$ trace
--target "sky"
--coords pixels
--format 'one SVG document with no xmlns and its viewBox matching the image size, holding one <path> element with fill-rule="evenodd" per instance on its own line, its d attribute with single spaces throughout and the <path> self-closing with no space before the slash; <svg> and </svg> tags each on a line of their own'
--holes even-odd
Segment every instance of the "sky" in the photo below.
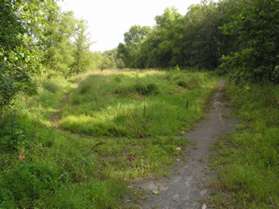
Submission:
<svg viewBox="0 0 279 209">
<path fill-rule="evenodd" d="M 123 41 L 123 34 L 128 31 L 131 26 L 136 24 L 150 26 L 155 25 L 154 17 L 162 14 L 165 8 L 170 7 L 176 7 L 180 13 L 185 14 L 188 7 L 192 4 L 199 3 L 201 0 L 64 0 L 61 4 L 63 12 L 69 10 L 74 11 L 76 17 L 86 20 L 88 27 L 88 33 L 92 43 L 91 50 L 96 51 L 102 51 L 112 49 L 118 46 L 119 43 Z"/>
</svg>

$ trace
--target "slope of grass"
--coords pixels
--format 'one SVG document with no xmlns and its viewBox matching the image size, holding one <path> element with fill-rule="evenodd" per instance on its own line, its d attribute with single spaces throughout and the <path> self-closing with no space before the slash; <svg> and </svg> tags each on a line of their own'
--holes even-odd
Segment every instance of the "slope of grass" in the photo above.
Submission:
<svg viewBox="0 0 279 209">
<path fill-rule="evenodd" d="M 202 104 L 209 91 L 215 85 L 208 77 L 207 73 L 186 73 L 149 71 L 147 72 L 136 72 L 116 73 L 109 75 L 97 74 L 90 76 L 81 82 L 78 88 L 71 93 L 69 104 L 63 108 L 63 117 L 61 121 L 61 127 L 71 132 L 93 136 L 123 137 L 138 138 L 157 136 L 171 136 L 191 126 L 192 122 L 200 118 L 202 114 Z"/>
<path fill-rule="evenodd" d="M 105 72 L 78 76 L 69 80 L 58 78 L 49 79 L 42 82 L 37 95 L 32 97 L 20 96 L 16 102 L 14 108 L 3 116 L 0 123 L 0 208 L 22 208 L 93 209 L 124 208 L 121 202 L 124 196 L 129 190 L 127 186 L 128 182 L 134 179 L 154 175 L 167 175 L 167 169 L 179 155 L 186 142 L 182 132 L 191 127 L 203 115 L 203 106 L 216 84 L 216 78 L 208 73 L 173 72 L 158 71 L 128 72 L 106 71 Z"/>
<path fill-rule="evenodd" d="M 272 85 L 256 85 L 248 84 L 243 86 L 239 86 L 231 84 L 227 90 L 228 95 L 234 107 L 234 109 L 240 121 L 240 125 L 234 134 L 223 139 L 218 143 L 217 148 L 218 153 L 214 162 L 219 174 L 219 178 L 216 186 L 219 194 L 214 197 L 215 208 L 232 208 L 266 209 L 279 208 L 279 152 L 279 87 Z"/>
</svg>

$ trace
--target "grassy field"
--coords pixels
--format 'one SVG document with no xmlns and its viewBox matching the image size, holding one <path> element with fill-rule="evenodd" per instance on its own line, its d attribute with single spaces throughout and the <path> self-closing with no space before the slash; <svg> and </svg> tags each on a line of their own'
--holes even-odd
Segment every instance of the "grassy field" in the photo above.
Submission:
<svg viewBox="0 0 279 209">
<path fill-rule="evenodd" d="M 218 143 L 217 148 L 218 153 L 214 160 L 214 168 L 218 169 L 219 177 L 215 186 L 218 193 L 213 199 L 214 208 L 229 208 L 240 209 L 244 208 L 251 209 L 271 209 L 279 208 L 279 165 L 278 161 L 279 157 L 279 90 L 278 86 L 272 85 L 257 85 L 247 84 L 242 86 L 230 84 L 227 89 L 227 94 L 233 105 L 236 115 L 241 123 L 235 133 L 223 139 Z"/>
<path fill-rule="evenodd" d="M 93 72 L 71 78 L 67 80 L 57 77 L 42 80 L 37 95 L 31 97 L 21 96 L 15 101 L 14 108 L 1 119 L 0 142 L 0 208 L 25 208 L 92 209 L 124 208 L 121 202 L 124 196 L 130 192 L 127 186 L 130 181 L 148 176 L 161 175 L 167 175 L 169 167 L 181 153 L 187 143 L 184 134 L 198 120 L 202 117 L 205 103 L 216 86 L 217 78 L 206 72 L 158 71 L 150 70 L 148 71 L 115 71 Z"/>
</svg>

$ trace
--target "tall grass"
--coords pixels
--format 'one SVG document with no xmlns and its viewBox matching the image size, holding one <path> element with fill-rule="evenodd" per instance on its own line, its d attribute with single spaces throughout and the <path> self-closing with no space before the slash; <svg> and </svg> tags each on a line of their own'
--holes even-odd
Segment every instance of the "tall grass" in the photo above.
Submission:
<svg viewBox="0 0 279 209">
<path fill-rule="evenodd" d="M 65 80 L 59 76 L 42 82 L 37 95 L 30 97 L 22 95 L 17 100 L 13 109 L 5 114 L 0 123 L 0 208 L 28 208 L 93 209 L 124 208 L 122 201 L 124 196 L 129 192 L 127 185 L 131 180 L 153 175 L 167 175 L 168 168 L 180 154 L 178 147 L 184 148 L 186 141 L 181 131 L 191 127 L 203 114 L 203 105 L 216 84 L 216 78 L 208 73 L 149 71 L 138 72 L 128 71 L 123 72 L 113 71 L 112 72 L 96 73 Z M 176 83 L 182 80 L 187 83 L 191 82 L 191 88 L 186 88 Z"/>
<path fill-rule="evenodd" d="M 258 85 L 248 84 L 241 86 L 231 84 L 227 89 L 227 93 L 232 103 L 237 116 L 240 121 L 240 125 L 235 133 L 221 140 L 217 146 L 218 154 L 215 159 L 215 167 L 218 169 L 219 177 L 217 184 L 217 190 L 219 193 L 214 199 L 215 208 L 238 208 L 261 209 L 266 209 L 279 208 L 279 162 L 278 164 L 279 155 L 279 87 L 272 85 Z"/>
<path fill-rule="evenodd" d="M 79 86 L 70 96 L 70 103 L 63 110 L 63 117 L 60 124 L 63 129 L 76 133 L 92 136 L 102 136 L 133 137 L 140 138 L 160 135 L 165 136 L 171 135 L 191 126 L 191 122 L 199 119 L 202 115 L 204 98 L 206 98 L 212 88 L 214 88 L 215 82 L 205 73 L 164 72 L 154 71 L 152 73 L 148 72 L 129 73 L 106 75 L 93 75 L 82 81 Z M 184 86 L 179 85 L 183 80 Z"/>
</svg>

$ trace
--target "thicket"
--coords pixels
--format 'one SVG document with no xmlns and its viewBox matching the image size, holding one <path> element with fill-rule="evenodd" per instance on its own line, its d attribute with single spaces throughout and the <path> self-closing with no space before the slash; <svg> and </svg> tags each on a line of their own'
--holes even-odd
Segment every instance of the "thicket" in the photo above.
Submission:
<svg viewBox="0 0 279 209">
<path fill-rule="evenodd" d="M 181 67 L 193 67 L 211 69 L 217 69 L 222 73 L 230 74 L 234 80 L 250 80 L 260 82 L 266 80 L 279 83 L 279 2 L 275 0 L 222 0 L 218 2 L 204 1 L 202 3 L 191 6 L 186 14 L 182 15 L 176 10 L 172 8 L 166 9 L 162 15 L 155 18 L 156 22 L 155 26 L 151 28 L 139 26 L 133 26 L 125 35 L 124 43 L 121 43 L 118 47 L 118 55 L 124 62 L 127 67 L 136 68 L 159 67 L 172 67 L 178 65 Z"/>
</svg>

